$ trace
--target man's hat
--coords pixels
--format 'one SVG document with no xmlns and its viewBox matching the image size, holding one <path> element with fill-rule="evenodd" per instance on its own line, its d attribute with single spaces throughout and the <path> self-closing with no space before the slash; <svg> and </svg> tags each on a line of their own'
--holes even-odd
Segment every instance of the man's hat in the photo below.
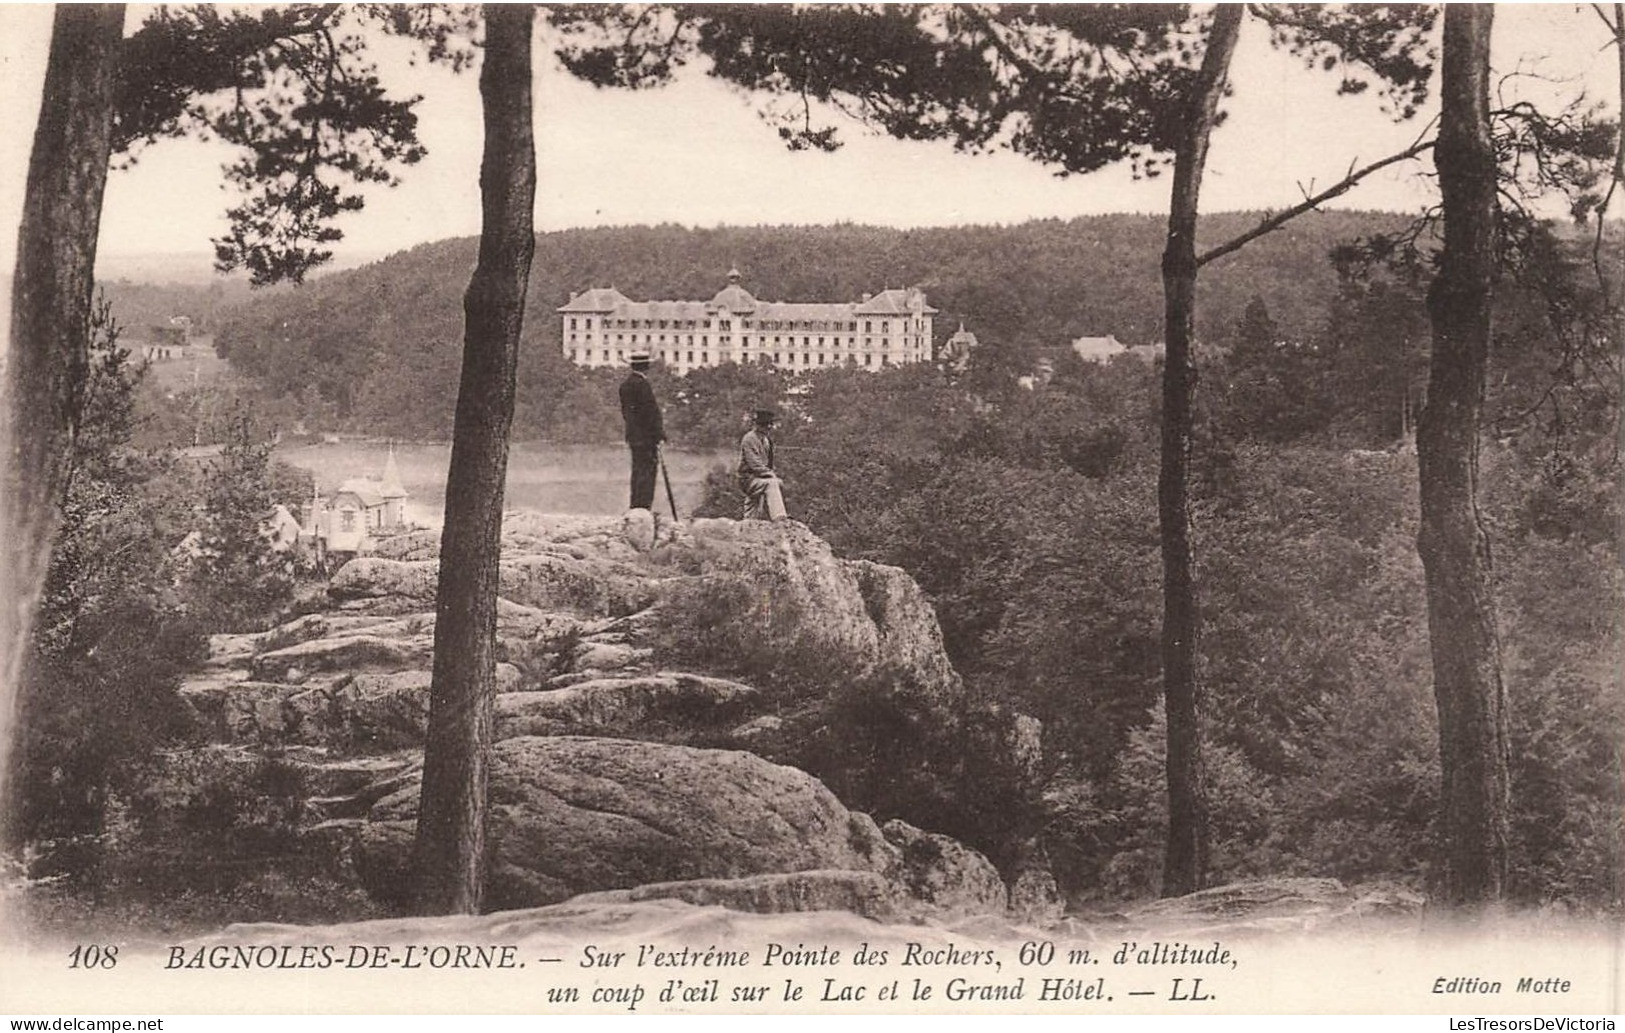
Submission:
<svg viewBox="0 0 1625 1033">
<path fill-rule="evenodd" d="M 629 355 L 629 361 L 634 364 L 642 363 L 647 365 L 651 360 L 651 354 L 646 350 L 638 349 L 640 350 L 633 350 Z"/>
<path fill-rule="evenodd" d="M 753 414 L 754 421 L 757 425 L 768 426 L 776 423 L 776 415 L 774 411 L 769 409 L 754 409 Z"/>
</svg>

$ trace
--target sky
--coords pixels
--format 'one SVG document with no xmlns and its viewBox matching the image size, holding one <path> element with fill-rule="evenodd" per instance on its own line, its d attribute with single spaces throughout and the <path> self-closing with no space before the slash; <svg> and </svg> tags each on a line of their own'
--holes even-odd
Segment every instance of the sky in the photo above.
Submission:
<svg viewBox="0 0 1625 1033">
<path fill-rule="evenodd" d="M 538 230 L 660 222 L 697 226 L 852 222 L 904 227 L 1000 223 L 1118 211 L 1163 212 L 1170 178 L 1135 181 L 1125 168 L 1064 179 L 1025 159 L 1006 154 L 963 155 L 942 143 L 904 143 L 874 136 L 855 123 L 842 124 L 843 149 L 833 154 L 787 152 L 757 115 L 749 98 L 696 73 L 665 89 L 638 92 L 600 91 L 575 81 L 558 68 L 544 37 L 537 45 Z M 1202 198 L 1204 211 L 1284 207 L 1338 179 L 1351 167 L 1402 149 L 1415 140 L 1426 119 L 1397 125 L 1381 112 L 1374 97 L 1337 98 L 1334 81 L 1271 49 L 1263 29 L 1249 18 L 1236 55 L 1228 122 L 1215 134 Z M 401 41 L 385 41 L 377 53 L 385 84 L 422 95 L 420 133 L 430 156 L 404 171 L 400 187 L 370 193 L 366 209 L 339 223 L 348 238 L 335 248 L 340 266 L 358 264 L 428 241 L 478 233 L 477 177 L 480 146 L 477 73 L 408 65 Z M 136 168 L 110 175 L 100 246 L 104 266 L 128 275 L 132 255 L 187 252 L 206 268 L 210 237 L 224 230 L 223 212 L 235 200 L 219 181 L 227 148 L 189 141 L 166 141 L 146 151 Z M 1590 10 L 1571 4 L 1517 4 L 1498 7 L 1495 46 L 1500 71 L 1519 67 L 1561 82 L 1518 81 L 1541 91 L 1570 96 L 1583 86 L 1617 110 L 1617 67 L 1601 24 Z M 46 5 L 0 4 L 0 93 L 13 113 L 13 145 L 0 152 L 0 223 L 16 226 L 26 157 L 22 127 L 34 124 L 51 12 Z M 1377 174 L 1337 204 L 1346 207 L 1417 210 L 1434 197 L 1425 161 Z M 15 233 L 0 234 L 0 272 L 12 265 Z"/>
</svg>

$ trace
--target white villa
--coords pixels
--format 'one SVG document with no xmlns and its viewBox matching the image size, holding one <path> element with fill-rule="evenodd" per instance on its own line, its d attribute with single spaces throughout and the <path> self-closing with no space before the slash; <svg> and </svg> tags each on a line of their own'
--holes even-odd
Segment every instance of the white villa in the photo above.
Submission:
<svg viewBox="0 0 1625 1033">
<path fill-rule="evenodd" d="M 934 310 L 917 288 L 883 290 L 852 303 L 761 302 L 741 286 L 738 269 L 729 271 L 727 285 L 708 301 L 632 301 L 613 287 L 594 288 L 574 294 L 559 310 L 563 353 L 575 363 L 586 367 L 625 366 L 632 353 L 642 351 L 679 373 L 729 362 L 766 363 L 797 370 L 844 366 L 867 369 L 932 360 Z"/>
<path fill-rule="evenodd" d="M 375 536 L 407 529 L 404 505 L 409 494 L 401 484 L 392 448 L 381 478 L 364 477 L 345 480 L 326 500 L 317 492 L 312 498 L 306 522 L 301 531 L 301 539 L 318 563 L 339 562 L 370 552 Z"/>
</svg>

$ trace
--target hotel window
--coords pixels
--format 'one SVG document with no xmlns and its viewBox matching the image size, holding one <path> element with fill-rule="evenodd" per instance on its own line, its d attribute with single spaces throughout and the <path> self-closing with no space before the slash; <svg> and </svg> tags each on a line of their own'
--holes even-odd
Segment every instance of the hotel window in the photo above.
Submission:
<svg viewBox="0 0 1625 1033">
<path fill-rule="evenodd" d="M 701 364 L 709 364 L 709 353 L 701 351 Z"/>
<path fill-rule="evenodd" d="M 574 331 L 577 327 L 577 321 L 575 317 L 571 317 L 570 322 L 570 329 Z"/>
<path fill-rule="evenodd" d="M 693 363 L 694 359 L 694 353 L 690 350 L 687 354 L 687 363 Z"/>
</svg>

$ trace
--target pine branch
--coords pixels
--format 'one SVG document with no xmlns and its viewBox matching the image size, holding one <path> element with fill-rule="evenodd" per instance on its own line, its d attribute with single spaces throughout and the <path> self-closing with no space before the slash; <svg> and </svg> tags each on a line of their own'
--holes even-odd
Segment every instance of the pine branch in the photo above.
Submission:
<svg viewBox="0 0 1625 1033">
<path fill-rule="evenodd" d="M 1266 218 L 1257 227 L 1200 255 L 1197 260 L 1198 268 L 1237 250 L 1249 242 L 1273 231 L 1292 219 L 1317 208 L 1326 201 L 1344 194 L 1369 175 L 1396 163 L 1417 157 L 1434 147 L 1434 140 L 1418 141 L 1408 148 L 1351 172 L 1335 185 L 1307 198 L 1301 203 Z"/>
</svg>

